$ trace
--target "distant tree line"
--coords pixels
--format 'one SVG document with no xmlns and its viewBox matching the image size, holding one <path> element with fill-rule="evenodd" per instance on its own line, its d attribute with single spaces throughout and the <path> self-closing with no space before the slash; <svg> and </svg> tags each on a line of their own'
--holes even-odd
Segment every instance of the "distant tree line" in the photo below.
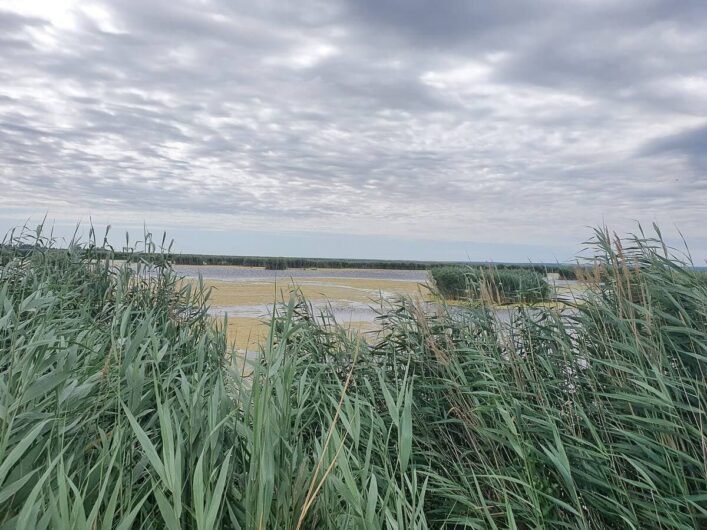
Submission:
<svg viewBox="0 0 707 530">
<path fill-rule="evenodd" d="M 224 265 L 254 267 L 263 267 L 271 269 L 302 268 L 350 268 L 427 270 L 434 262 L 412 261 L 380 260 L 350 259 L 322 258 L 253 256 L 235 256 L 188 254 L 173 254 L 171 258 L 172 263 L 183 265 Z"/>
<path fill-rule="evenodd" d="M 454 262 L 398 260 L 319 258 L 254 256 L 239 256 L 192 254 L 169 254 L 155 252 L 142 255 L 145 261 L 168 261 L 173 264 L 182 265 L 208 265 L 261 267 L 272 270 L 284 270 L 290 268 L 324 268 L 341 269 L 345 268 L 399 270 L 430 270 L 437 267 L 460 265 L 489 266 L 488 263 Z M 561 279 L 576 279 L 576 266 L 557 264 L 501 263 L 492 265 L 498 269 L 524 269 L 533 270 L 542 274 L 557 273 Z M 120 260 L 125 259 L 129 256 L 135 256 L 135 252 L 113 251 L 113 258 Z M 0 264 L 10 255 L 10 248 L 0 245 Z M 89 251 L 107 255 L 110 250 L 94 247 Z M 19 250 L 30 251 L 32 246 L 25 249 L 13 246 L 13 253 Z M 61 252 L 63 249 L 52 249 L 52 252 Z"/>
<path fill-rule="evenodd" d="M 290 268 L 344 268 L 400 270 L 429 270 L 433 268 L 454 265 L 489 265 L 485 263 L 389 260 L 286 257 L 248 256 L 204 255 L 198 254 L 175 254 L 170 256 L 170 260 L 173 264 L 186 265 L 209 265 L 262 267 L 273 270 L 282 270 Z M 493 264 L 498 269 L 527 269 L 536 271 L 542 274 L 551 273 L 558 273 L 561 279 L 576 279 L 575 266 L 555 264 L 523 264 Z M 120 260 L 120 253 L 116 253 L 116 258 Z"/>
</svg>

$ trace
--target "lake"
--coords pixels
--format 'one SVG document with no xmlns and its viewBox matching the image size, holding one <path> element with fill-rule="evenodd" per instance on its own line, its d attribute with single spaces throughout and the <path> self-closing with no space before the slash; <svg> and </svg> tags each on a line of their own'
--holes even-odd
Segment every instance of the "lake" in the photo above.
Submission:
<svg viewBox="0 0 707 530">
<path fill-rule="evenodd" d="M 174 265 L 175 272 L 188 278 L 196 278 L 200 275 L 205 279 L 223 281 L 240 281 L 244 282 L 263 281 L 269 282 L 287 279 L 310 279 L 325 278 L 358 279 L 425 282 L 428 275 L 427 271 L 421 270 L 354 269 L 334 269 L 328 268 L 306 269 L 269 270 L 262 268 L 258 268 L 227 266 L 208 266 Z"/>
</svg>

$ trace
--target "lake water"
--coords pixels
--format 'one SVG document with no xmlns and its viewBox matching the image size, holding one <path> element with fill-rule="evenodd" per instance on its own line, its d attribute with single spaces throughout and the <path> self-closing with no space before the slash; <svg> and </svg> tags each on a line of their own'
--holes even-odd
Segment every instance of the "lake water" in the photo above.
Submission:
<svg viewBox="0 0 707 530">
<path fill-rule="evenodd" d="M 335 321 L 341 324 L 346 324 L 352 322 L 373 322 L 380 312 L 375 305 L 352 301 L 342 301 L 335 300 L 327 302 L 317 301 L 309 302 L 312 308 L 315 317 L 320 318 L 324 314 L 326 319 L 333 317 Z M 215 316 L 222 316 L 227 314 L 231 317 L 258 318 L 268 319 L 273 315 L 274 304 L 257 304 L 255 305 L 237 305 L 221 307 L 212 307 L 209 312 Z"/>
<path fill-rule="evenodd" d="M 305 279 L 330 278 L 392 280 L 422 282 L 427 280 L 427 271 L 421 270 L 352 269 L 302 269 L 268 270 L 261 268 L 255 268 L 224 266 L 204 266 L 174 265 L 174 269 L 177 274 L 196 279 L 200 274 L 204 279 L 226 281 L 273 281 L 291 278 L 296 279 L 300 278 Z"/>
<path fill-rule="evenodd" d="M 320 323 L 332 323 L 332 320 L 344 326 L 354 322 L 373 324 L 382 315 L 386 313 L 386 306 L 353 302 L 343 302 L 339 301 L 325 302 L 310 302 L 313 312 L 313 316 Z M 239 305 L 211 308 L 209 312 L 212 316 L 221 317 L 227 314 L 231 317 L 257 318 L 267 321 L 273 316 L 274 304 L 264 304 L 262 305 Z M 499 307 L 493 310 L 496 317 L 500 323 L 509 323 L 514 316 L 518 314 L 518 309 L 514 307 Z M 471 307 L 459 306 L 449 306 L 448 309 L 451 315 L 462 319 L 467 314 L 478 310 Z M 422 307 L 425 312 L 431 314 L 436 313 L 439 307 L 436 302 L 422 302 Z M 540 313 L 531 309 L 530 314 Z M 565 313 L 569 314 L 572 312 L 564 309 Z M 281 305 L 279 311 L 285 310 Z"/>
</svg>

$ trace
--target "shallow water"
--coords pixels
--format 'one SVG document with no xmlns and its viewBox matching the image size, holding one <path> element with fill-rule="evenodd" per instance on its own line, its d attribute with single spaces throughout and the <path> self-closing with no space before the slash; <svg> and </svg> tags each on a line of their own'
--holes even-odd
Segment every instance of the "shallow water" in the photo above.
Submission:
<svg viewBox="0 0 707 530">
<path fill-rule="evenodd" d="M 364 279 L 423 282 L 427 280 L 427 272 L 423 270 L 346 269 L 301 269 L 269 270 L 261 268 L 251 268 L 227 266 L 206 266 L 174 265 L 174 270 L 177 274 L 190 278 L 198 278 L 200 274 L 204 279 L 226 281 L 272 281 L 293 278 L 304 278 L 308 279 L 325 278 Z"/>
<path fill-rule="evenodd" d="M 279 281 L 287 279 L 307 279 L 309 285 L 331 286 L 325 280 L 321 284 L 311 280 L 336 278 L 343 279 L 367 279 L 422 283 L 427 280 L 427 272 L 411 270 L 339 269 L 290 269 L 279 271 L 256 268 L 221 266 L 196 266 L 181 265 L 173 267 L 177 273 L 188 278 L 196 278 L 200 276 L 206 280 L 252 283 Z M 373 323 L 384 310 L 385 302 L 396 298 L 396 294 L 391 292 L 377 291 L 382 301 L 378 303 L 371 302 L 365 303 L 347 299 L 313 300 L 309 302 L 316 317 L 323 313 L 341 324 L 356 322 Z M 268 319 L 273 316 L 274 303 L 264 304 L 235 304 L 210 308 L 210 313 L 215 316 L 222 316 L 226 314 L 233 318 L 249 318 Z M 577 281 L 557 280 L 548 280 L 556 290 L 555 299 L 567 301 L 578 298 L 571 288 L 577 285 Z M 503 321 L 509 320 L 515 309 L 505 307 L 496 309 L 497 317 Z M 436 304 L 427 302 L 428 310 L 435 310 Z M 459 307 L 452 310 L 463 312 L 463 308 Z M 347 287 L 337 282 L 337 288 Z"/>
<path fill-rule="evenodd" d="M 310 302 L 314 315 L 320 320 L 330 321 L 332 317 L 339 324 L 345 324 L 355 322 L 373 323 L 382 311 L 374 305 L 354 301 L 336 300 L 331 302 L 318 301 Z M 238 305 L 210 308 L 209 313 L 214 316 L 221 317 L 226 314 L 231 318 L 256 318 L 268 320 L 272 317 L 274 304 L 260 304 L 256 305 Z"/>
<path fill-rule="evenodd" d="M 359 302 L 338 300 L 329 302 L 319 301 L 310 302 L 315 317 L 318 321 L 331 323 L 331 319 L 344 326 L 353 322 L 373 324 L 391 306 L 385 305 L 368 304 Z M 227 314 L 231 318 L 256 318 L 267 321 L 273 316 L 274 304 L 264 304 L 260 305 L 238 305 L 210 308 L 209 313 L 214 316 L 221 317 Z M 494 312 L 499 322 L 508 323 L 515 314 L 520 310 L 514 306 L 494 308 Z M 461 317 L 478 309 L 461 306 L 449 306 L 448 308 L 451 314 Z M 439 305 L 435 302 L 422 302 L 424 311 L 430 314 L 436 313 Z M 279 313 L 285 310 L 283 306 L 279 306 Z"/>
</svg>

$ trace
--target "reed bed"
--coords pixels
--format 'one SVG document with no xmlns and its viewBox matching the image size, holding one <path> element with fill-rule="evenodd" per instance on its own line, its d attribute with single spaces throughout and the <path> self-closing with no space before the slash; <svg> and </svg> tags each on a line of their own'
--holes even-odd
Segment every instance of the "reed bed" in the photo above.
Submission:
<svg viewBox="0 0 707 530">
<path fill-rule="evenodd" d="M 93 235 L 87 244 L 73 243 L 67 251 L 50 251 L 54 243 L 40 231 L 14 234 L 3 249 L 7 258 L 0 272 L 0 529 L 71 528 L 81 529 L 182 528 L 302 529 L 307 528 L 533 528 L 686 529 L 707 527 L 707 439 L 706 434 L 707 284 L 656 238 L 642 234 L 615 241 L 603 230 L 596 231 L 594 275 L 583 301 L 566 310 L 519 309 L 508 323 L 499 322 L 490 306 L 428 310 L 402 299 L 381 314 L 379 342 L 372 346 L 328 320 L 325 325 L 297 295 L 280 308 L 256 362 L 246 368 L 228 347 L 222 325 L 214 327 L 207 314 L 208 290 L 179 282 L 147 233 L 140 250 L 127 253 L 127 261 L 117 267 Z"/>
<path fill-rule="evenodd" d="M 449 299 L 475 300 L 490 304 L 532 303 L 549 300 L 551 289 L 543 274 L 535 270 L 520 268 L 498 268 L 493 266 L 479 267 L 464 265 L 431 268 L 430 276 L 439 294 Z"/>
</svg>

